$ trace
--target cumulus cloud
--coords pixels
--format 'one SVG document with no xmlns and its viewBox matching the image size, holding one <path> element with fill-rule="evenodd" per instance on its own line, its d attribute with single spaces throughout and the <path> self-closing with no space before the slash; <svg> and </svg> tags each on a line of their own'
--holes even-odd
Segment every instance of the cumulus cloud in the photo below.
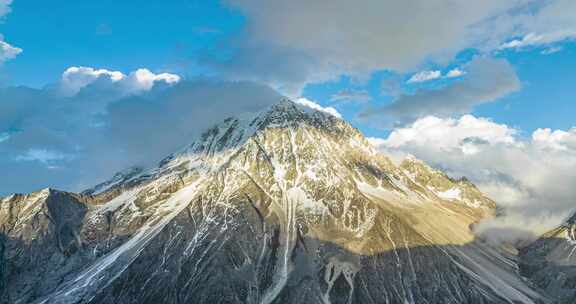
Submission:
<svg viewBox="0 0 576 304">
<path fill-rule="evenodd" d="M 306 98 L 301 97 L 294 100 L 298 104 L 303 105 L 312 109 L 324 112 L 334 116 L 338 118 L 342 118 L 341 114 L 334 108 L 332 107 L 324 107 L 313 101 Z"/>
<path fill-rule="evenodd" d="M 499 49 L 501 45 L 532 34 L 541 37 L 539 44 L 552 43 L 569 39 L 576 27 L 574 0 L 552 0 L 548 1 L 526 0 L 501 1 L 497 0 L 476 1 L 420 0 L 407 1 L 371 0 L 358 2 L 343 0 L 330 1 L 286 0 L 282 1 L 228 0 L 229 5 L 246 15 L 246 26 L 240 35 L 227 41 L 234 49 L 228 61 L 215 65 L 228 77 L 261 81 L 297 95 L 305 84 L 336 79 L 339 75 L 364 76 L 379 70 L 410 71 L 429 61 L 443 65 L 462 50 L 473 48 L 486 53 Z"/>
<path fill-rule="evenodd" d="M 62 95 L 62 82 L 40 89 L 24 87 L 9 87 L 0 89 L 0 165 L 4 172 L 11 172 L 0 176 L 0 196 L 12 192 L 26 192 L 50 186 L 66 190 L 82 190 L 106 179 L 113 173 L 134 165 L 143 166 L 150 165 L 193 141 L 200 132 L 217 122 L 239 113 L 258 111 L 281 98 L 275 91 L 265 86 L 243 82 L 234 83 L 205 80 L 181 80 L 175 83 L 175 77 L 165 74 L 155 74 L 147 72 L 117 73 L 105 70 L 87 68 L 68 70 L 66 77 L 77 91 L 74 95 Z"/>
<path fill-rule="evenodd" d="M 372 98 L 368 92 L 364 90 L 354 90 L 347 89 L 339 91 L 331 96 L 330 99 L 333 102 L 349 102 L 347 101 L 365 102 L 370 101 Z"/>
<path fill-rule="evenodd" d="M 460 147 L 463 154 L 472 154 L 475 153 L 466 148 L 468 144 L 475 145 L 485 143 L 493 143 L 514 144 L 517 131 L 504 125 L 499 125 L 489 120 L 481 118 L 479 119 L 471 115 L 466 115 L 457 120 L 452 118 L 444 119 L 432 116 L 427 116 L 416 121 L 408 127 L 394 130 L 389 136 L 384 143 L 387 147 L 394 148 L 398 148 L 414 142 L 425 145 L 430 140 L 435 142 L 435 148 L 442 150 L 450 150 L 456 147 Z"/>
<path fill-rule="evenodd" d="M 119 71 L 112 71 L 105 69 L 95 69 L 91 67 L 69 67 L 62 75 L 60 84 L 60 88 L 63 94 L 68 96 L 75 95 L 83 88 L 96 82 L 106 83 L 108 85 L 114 85 L 125 94 L 132 94 L 150 90 L 156 82 L 163 82 L 167 84 L 174 84 L 180 82 L 180 77 L 174 74 L 166 73 L 155 74 L 147 69 L 142 68 L 130 73 L 128 76 Z"/>
<path fill-rule="evenodd" d="M 523 230 L 530 229 L 537 235 L 555 226 L 576 208 L 574 200 L 576 194 L 576 129 L 564 130 L 536 129 L 530 138 L 523 138 L 519 131 L 506 125 L 496 123 L 488 119 L 465 115 L 458 119 L 431 117 L 424 117 L 405 127 L 396 129 L 386 139 L 371 139 L 372 143 L 399 160 L 408 155 L 413 155 L 436 167 L 444 169 L 449 175 L 456 177 L 465 176 L 477 184 L 479 188 L 504 208 L 504 216 L 490 221 L 482 222 L 477 228 L 479 232 L 498 231 L 502 233 L 502 229 Z"/>
<path fill-rule="evenodd" d="M 532 139 L 534 143 L 538 146 L 543 149 L 550 149 L 560 151 L 569 151 L 576 150 L 576 129 L 570 129 L 569 131 L 557 130 L 552 131 L 552 130 L 548 128 L 538 129 L 532 134 Z"/>
<path fill-rule="evenodd" d="M 433 71 L 422 71 L 415 74 L 406 82 L 411 83 L 413 83 L 424 82 L 436 79 L 441 78 L 442 74 L 440 70 L 435 70 Z"/>
<path fill-rule="evenodd" d="M 512 66 L 506 60 L 481 57 L 476 57 L 467 67 L 468 72 L 464 78 L 449 84 L 444 87 L 432 89 L 422 88 L 411 94 L 398 95 L 392 103 L 379 108 L 368 109 L 359 114 L 360 119 L 375 119 L 386 124 L 406 123 L 428 115 L 433 115 L 443 117 L 468 113 L 477 105 L 494 101 L 520 88 L 520 82 Z"/>
<path fill-rule="evenodd" d="M 22 49 L 14 46 L 5 41 L 3 36 L 4 35 L 0 34 L 0 64 L 1 64 L 9 60 L 13 59 L 23 51 Z M 13 0 L 0 0 L 0 23 L 3 17 L 11 12 L 10 6 Z"/>
</svg>

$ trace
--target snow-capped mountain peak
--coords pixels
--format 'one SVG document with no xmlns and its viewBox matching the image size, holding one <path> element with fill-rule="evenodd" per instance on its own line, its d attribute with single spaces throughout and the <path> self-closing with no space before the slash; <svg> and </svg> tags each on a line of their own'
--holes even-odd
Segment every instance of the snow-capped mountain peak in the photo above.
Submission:
<svg viewBox="0 0 576 304">
<path fill-rule="evenodd" d="M 16 279 L 8 283 L 26 287 L 3 289 L 5 298 L 36 303 L 310 303 L 434 303 L 449 298 L 452 303 L 537 303 L 542 299 L 516 275 L 513 262 L 491 249 L 477 242 L 469 226 L 477 221 L 495 214 L 495 204 L 469 182 L 455 180 L 415 159 L 409 159 L 398 166 L 373 148 L 359 131 L 339 118 L 284 100 L 257 114 L 227 119 L 206 131 L 194 142 L 164 159 L 155 167 L 143 170 L 129 170 L 82 194 L 62 193 L 46 199 L 28 197 L 20 200 L 1 201 L 0 219 L 10 252 L 16 256 L 11 265 L 29 265 L 24 271 L 7 270 Z M 29 210 L 28 204 L 40 206 L 23 221 L 11 221 L 15 210 Z M 19 230 L 28 229 L 34 237 L 22 248 Z M 43 208 L 59 201 L 58 209 Z M 67 215 L 56 220 L 55 214 Z"/>
</svg>

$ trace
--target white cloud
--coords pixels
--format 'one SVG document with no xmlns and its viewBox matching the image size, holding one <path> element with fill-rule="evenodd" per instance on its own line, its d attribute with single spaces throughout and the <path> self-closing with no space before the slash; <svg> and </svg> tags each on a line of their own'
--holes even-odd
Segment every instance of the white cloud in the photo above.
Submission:
<svg viewBox="0 0 576 304">
<path fill-rule="evenodd" d="M 519 39 L 515 39 L 505 43 L 501 45 L 500 49 L 509 49 L 514 48 L 518 49 L 525 48 L 531 46 L 535 46 L 548 45 L 555 42 L 570 39 L 576 38 L 576 30 L 572 30 L 568 31 L 564 31 L 552 33 L 544 34 L 539 34 L 531 33 Z"/>
<path fill-rule="evenodd" d="M 470 62 L 466 68 L 468 72 L 464 78 L 453 82 L 443 87 L 431 89 L 427 88 L 419 89 L 415 93 L 400 95 L 390 104 L 377 108 L 366 109 L 359 114 L 358 118 L 386 126 L 407 123 L 428 115 L 432 115 L 444 117 L 469 113 L 476 105 L 492 102 L 520 88 L 520 82 L 513 68 L 506 60 L 481 57 L 477 57 Z"/>
<path fill-rule="evenodd" d="M 466 176 L 475 183 L 501 206 L 505 208 L 506 216 L 493 221 L 483 223 L 477 229 L 484 230 L 497 227 L 514 227 L 518 229 L 534 229 L 536 233 L 540 233 L 554 226 L 576 207 L 574 200 L 576 194 L 576 129 L 562 130 L 539 129 L 533 132 L 532 136 L 526 139 L 521 136 L 519 131 L 504 124 L 499 124 L 484 118 L 478 118 L 471 115 L 465 115 L 458 119 L 431 117 L 422 118 L 405 127 L 396 129 L 385 139 L 372 139 L 373 144 L 398 159 L 409 155 L 413 155 L 437 167 L 442 168 L 455 177 Z"/>
<path fill-rule="evenodd" d="M 15 47 L 4 41 L 3 42 L 3 38 L 0 34 L 0 64 L 1 64 L 9 60 L 13 59 L 23 51 L 21 48 Z"/>
<path fill-rule="evenodd" d="M 411 83 L 415 83 L 424 82 L 440 78 L 442 77 L 441 71 L 437 70 L 433 70 L 435 71 L 422 71 L 415 74 L 406 82 Z"/>
<path fill-rule="evenodd" d="M 576 31 L 576 2 L 572 0 L 552 0 L 548 1 L 526 0 L 503 1 L 499 0 L 473 1 L 423 0 L 404 1 L 384 0 L 370 0 L 358 2 L 345 0 L 324 1 L 294 0 L 267 1 L 249 0 L 229 0 L 228 3 L 246 16 L 246 27 L 239 37 L 233 37 L 230 42 L 235 51 L 229 61 L 213 64 L 227 76 L 236 79 L 258 80 L 292 93 L 299 93 L 305 84 L 333 80 L 342 75 L 361 77 L 380 70 L 392 70 L 402 73 L 430 63 L 445 65 L 460 51 L 471 48 L 487 54 L 518 37 L 534 37 L 519 39 L 524 41 L 511 44 L 536 43 L 540 45 L 554 43 L 570 39 Z"/>
<path fill-rule="evenodd" d="M 428 70 L 419 72 L 414 74 L 408 79 L 407 83 L 416 83 L 425 82 L 437 79 L 444 78 L 455 78 L 463 76 L 465 73 L 463 70 L 457 68 L 449 70 L 444 76 L 441 71 L 437 70 Z"/>
<path fill-rule="evenodd" d="M 177 75 L 167 73 L 155 74 L 147 69 L 139 69 L 127 75 L 119 71 L 112 71 L 105 69 L 97 69 L 90 67 L 84 67 L 69 67 L 62 75 L 60 85 L 61 92 L 67 96 L 71 96 L 75 95 L 83 88 L 96 82 L 105 83 L 111 86 L 115 86 L 125 94 L 132 94 L 150 90 L 156 82 L 163 82 L 167 84 L 174 84 L 179 82 L 181 78 Z"/>
<path fill-rule="evenodd" d="M 537 35 L 533 33 L 531 33 L 527 35 L 520 39 L 515 39 L 506 43 L 505 43 L 500 47 L 501 49 L 514 48 L 519 48 L 537 44 L 544 43 L 543 42 L 545 38 L 543 35 Z"/>
<path fill-rule="evenodd" d="M 567 151 L 576 150 L 576 129 L 574 128 L 567 131 L 559 130 L 552 130 L 548 128 L 538 129 L 532 134 L 532 141 L 542 149 L 551 149 L 559 151 Z"/>
<path fill-rule="evenodd" d="M 435 149 L 446 150 L 450 150 L 456 147 L 460 148 L 462 153 L 469 154 L 466 149 L 467 144 L 466 140 L 471 139 L 480 140 L 485 143 L 496 144 L 514 144 L 515 140 L 516 130 L 508 128 L 507 126 L 497 124 L 487 119 L 481 118 L 477 118 L 471 115 L 465 115 L 458 119 L 449 118 L 445 119 L 432 116 L 427 116 L 416 121 L 408 127 L 394 130 L 382 144 L 390 148 L 398 148 L 410 144 L 426 145 L 434 143 Z"/>
<path fill-rule="evenodd" d="M 13 59 L 18 55 L 24 51 L 22 49 L 14 46 L 5 41 L 3 36 L 4 35 L 0 34 L 0 65 L 5 62 L 9 60 Z M 13 0 L 0 0 L 0 23 L 3 22 L 2 18 L 11 12 L 10 6 Z"/>
<path fill-rule="evenodd" d="M 178 75 L 167 73 L 155 74 L 147 69 L 139 69 L 129 75 L 128 79 L 132 84 L 134 89 L 139 91 L 144 90 L 146 91 L 151 89 L 155 82 L 164 82 L 167 84 L 174 84 L 180 82 L 180 78 Z"/>
<path fill-rule="evenodd" d="M 70 67 L 64 71 L 61 77 L 61 86 L 65 95 L 75 95 L 84 87 L 92 83 L 102 77 L 106 77 L 112 82 L 117 82 L 127 77 L 122 72 L 116 71 L 111 71 L 104 69 L 95 69 L 91 67 L 85 67 L 81 66 L 79 67 Z"/>
<path fill-rule="evenodd" d="M 459 77 L 464 75 L 466 73 L 462 70 L 457 68 L 450 70 L 446 75 L 445 77 L 450 78 L 454 78 Z"/>
<path fill-rule="evenodd" d="M 295 100 L 295 102 L 301 105 L 303 105 L 312 109 L 324 112 L 329 114 L 338 118 L 342 118 L 341 114 L 334 108 L 332 107 L 324 107 L 315 102 L 305 98 L 301 97 Z"/>
</svg>

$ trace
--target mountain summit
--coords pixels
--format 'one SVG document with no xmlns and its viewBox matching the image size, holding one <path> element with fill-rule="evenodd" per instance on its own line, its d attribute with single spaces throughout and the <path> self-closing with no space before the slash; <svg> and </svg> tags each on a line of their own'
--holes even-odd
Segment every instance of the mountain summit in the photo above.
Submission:
<svg viewBox="0 0 576 304">
<path fill-rule="evenodd" d="M 204 132 L 195 142 L 162 160 L 156 168 L 131 169 L 116 175 L 111 180 L 78 194 L 48 189 L 26 195 L 13 195 L 0 200 L 0 303 L 370 303 L 545 303 L 544 299 L 519 277 L 515 260 L 475 240 L 469 226 L 478 221 L 495 215 L 495 204 L 466 179 L 454 180 L 414 158 L 407 159 L 398 165 L 372 147 L 358 130 L 339 118 L 284 100 L 253 116 L 230 118 Z"/>
</svg>

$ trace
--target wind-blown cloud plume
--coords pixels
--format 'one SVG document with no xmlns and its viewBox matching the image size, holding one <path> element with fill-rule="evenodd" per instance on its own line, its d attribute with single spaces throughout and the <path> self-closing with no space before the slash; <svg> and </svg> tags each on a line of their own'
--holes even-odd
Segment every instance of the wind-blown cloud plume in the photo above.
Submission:
<svg viewBox="0 0 576 304">
<path fill-rule="evenodd" d="M 309 108 L 327 113 L 338 118 L 342 118 L 342 116 L 335 108 L 331 107 L 324 107 L 315 102 L 310 100 L 306 98 L 296 98 L 295 102 L 301 105 L 303 105 Z"/>
</svg>

